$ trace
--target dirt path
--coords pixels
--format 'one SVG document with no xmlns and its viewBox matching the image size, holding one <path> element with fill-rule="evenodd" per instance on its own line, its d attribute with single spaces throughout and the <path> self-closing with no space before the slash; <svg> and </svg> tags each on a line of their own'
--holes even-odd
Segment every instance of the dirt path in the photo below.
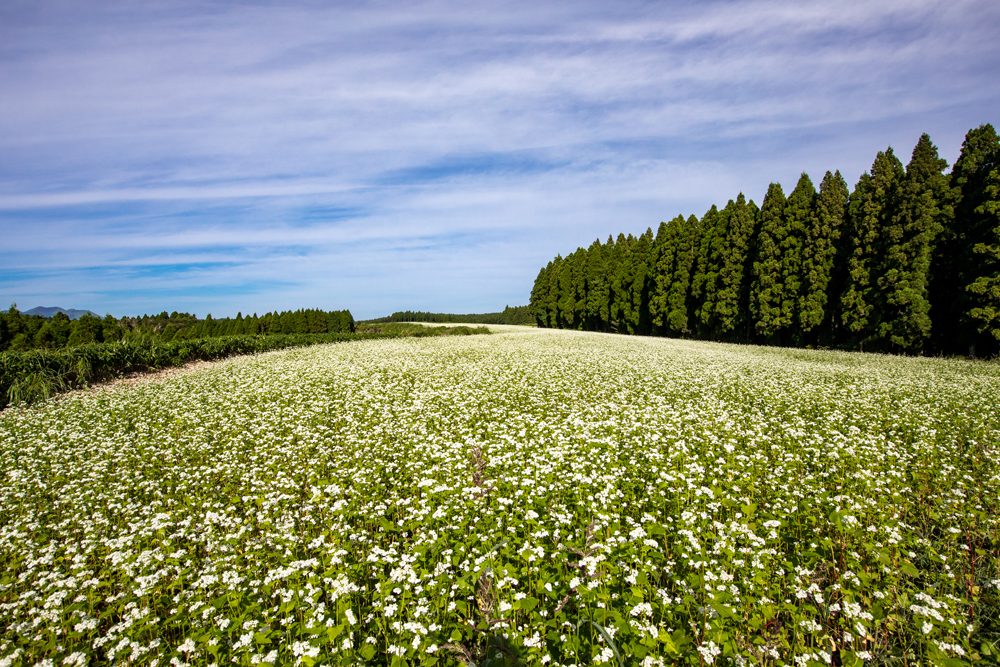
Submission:
<svg viewBox="0 0 1000 667">
<path fill-rule="evenodd" d="M 235 355 L 215 360 L 207 361 L 200 360 L 190 362 L 178 367 L 170 367 L 158 370 L 133 372 L 122 377 L 102 382 L 91 383 L 88 387 L 77 390 L 93 392 L 106 390 L 121 386 L 127 386 L 150 382 L 159 381 L 173 376 L 187 374 L 219 363 L 253 355 Z"/>
</svg>

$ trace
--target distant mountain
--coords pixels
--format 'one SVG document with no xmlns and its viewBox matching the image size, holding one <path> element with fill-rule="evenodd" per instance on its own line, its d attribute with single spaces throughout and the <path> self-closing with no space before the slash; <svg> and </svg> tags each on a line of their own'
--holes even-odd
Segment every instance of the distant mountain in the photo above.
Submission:
<svg viewBox="0 0 1000 667">
<path fill-rule="evenodd" d="M 77 319 L 86 314 L 99 317 L 97 313 L 88 310 L 66 309 L 59 307 L 42 307 L 40 306 L 24 312 L 25 315 L 39 315 L 45 317 L 51 317 L 57 313 L 64 313 L 72 320 Z"/>
</svg>

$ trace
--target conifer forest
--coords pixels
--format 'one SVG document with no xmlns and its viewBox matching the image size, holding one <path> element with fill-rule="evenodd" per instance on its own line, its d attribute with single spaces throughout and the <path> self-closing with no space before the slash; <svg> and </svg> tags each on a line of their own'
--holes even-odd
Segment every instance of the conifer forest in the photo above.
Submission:
<svg viewBox="0 0 1000 667">
<path fill-rule="evenodd" d="M 713 205 L 701 218 L 678 216 L 638 236 L 620 234 L 553 260 L 539 272 L 530 297 L 538 326 L 781 346 L 822 347 L 907 354 L 958 354 L 991 358 L 1000 350 L 1000 141 L 992 124 L 970 129 L 950 173 L 927 133 L 920 137 L 905 168 L 891 147 L 877 154 L 869 172 L 862 174 L 852 191 L 839 171 L 825 173 L 818 188 L 805 172 L 787 195 L 781 184 L 772 182 L 759 206 L 741 193 L 721 208 Z"/>
</svg>

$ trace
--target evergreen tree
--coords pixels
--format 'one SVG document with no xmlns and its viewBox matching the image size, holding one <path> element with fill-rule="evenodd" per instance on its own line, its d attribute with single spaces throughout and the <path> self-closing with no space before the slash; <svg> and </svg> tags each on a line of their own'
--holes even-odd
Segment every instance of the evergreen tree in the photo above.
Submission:
<svg viewBox="0 0 1000 667">
<path fill-rule="evenodd" d="M 666 334 L 667 295 L 670 288 L 671 272 L 677 247 L 677 236 L 679 227 L 684 223 L 683 216 L 679 216 L 669 223 L 661 222 L 654 241 L 652 284 L 650 298 L 650 314 L 654 333 L 662 335 Z"/>
<path fill-rule="evenodd" d="M 587 252 L 587 271 L 586 326 L 587 330 L 606 331 L 608 316 L 608 289 L 605 258 L 605 250 L 599 240 L 595 240 Z"/>
<path fill-rule="evenodd" d="M 647 228 L 646 232 L 636 239 L 629 257 L 630 266 L 628 273 L 630 277 L 628 319 L 628 331 L 633 334 L 648 335 L 651 331 L 651 326 L 649 310 L 649 297 L 651 272 L 649 264 L 653 249 L 653 237 L 651 228 Z"/>
<path fill-rule="evenodd" d="M 849 206 L 849 237 L 850 251 L 847 264 L 846 288 L 841 298 L 841 318 L 852 339 L 847 343 L 852 346 L 857 345 L 863 350 L 866 342 L 876 342 L 873 315 L 877 296 L 875 292 L 878 287 L 878 251 L 883 229 L 896 211 L 900 184 L 904 175 L 903 167 L 890 148 L 883 152 L 879 152 L 869 174 L 863 174 L 852 194 Z"/>
<path fill-rule="evenodd" d="M 949 178 L 942 173 L 947 166 L 927 134 L 923 134 L 915 147 L 900 186 L 895 215 L 887 216 L 886 225 L 880 232 L 881 239 L 876 283 L 878 287 L 874 294 L 874 336 L 881 348 L 912 353 L 920 353 L 931 332 L 930 302 L 928 296 L 928 285 L 933 244 L 936 237 L 943 229 L 942 220 L 951 217 Z"/>
<path fill-rule="evenodd" d="M 574 328 L 575 323 L 574 319 L 576 306 L 575 292 L 573 282 L 573 268 L 577 253 L 573 252 L 562 261 L 558 281 L 558 297 L 557 301 L 558 313 L 558 319 L 561 328 Z"/>
<path fill-rule="evenodd" d="M 613 317 L 613 305 L 615 300 L 614 285 L 615 275 L 618 269 L 617 265 L 618 261 L 619 253 L 615 240 L 610 233 L 603 249 L 603 253 L 605 268 L 605 277 L 604 282 L 607 288 L 605 328 L 604 332 L 610 332 L 614 330 Z M 623 238 L 620 233 L 618 238 Z"/>
<path fill-rule="evenodd" d="M 609 327 L 611 331 L 624 333 L 628 331 L 626 322 L 630 300 L 629 288 L 630 284 L 630 276 L 628 276 L 628 261 L 631 248 L 634 238 L 630 233 L 628 237 L 620 233 L 614 245 L 611 260 L 608 264 L 610 281 L 609 300 Z"/>
<path fill-rule="evenodd" d="M 701 235 L 700 222 L 696 216 L 690 215 L 685 221 L 679 217 L 681 225 L 677 238 L 677 243 L 669 291 L 667 295 L 667 304 L 666 325 L 669 331 L 678 336 L 689 335 L 691 331 L 689 323 L 693 309 L 690 291 L 691 280 Z"/>
<path fill-rule="evenodd" d="M 701 234 L 695 274 L 692 283 L 692 294 L 694 298 L 694 315 L 698 337 L 705 339 L 714 339 L 715 319 L 715 300 L 718 284 L 720 264 L 727 233 L 729 208 L 720 211 L 713 205 L 700 222 Z"/>
<path fill-rule="evenodd" d="M 782 281 L 781 242 L 785 234 L 784 225 L 784 212 L 786 201 L 781 185 L 777 183 L 771 183 L 762 203 L 758 216 L 758 224 L 759 232 L 755 262 L 753 266 L 753 281 L 750 297 L 750 314 L 754 323 L 754 330 L 758 336 L 769 338 L 775 335 L 781 327 L 787 325 L 781 318 L 782 313 L 781 306 L 784 296 Z"/>
<path fill-rule="evenodd" d="M 710 300 L 715 291 L 716 269 L 713 262 L 713 248 L 718 255 L 717 247 L 720 223 L 720 212 L 714 204 L 700 220 L 698 226 L 699 236 L 697 242 L 690 283 L 689 302 L 692 330 L 700 337 L 706 337 L 707 323 L 711 316 L 712 304 Z"/>
<path fill-rule="evenodd" d="M 827 171 L 821 183 L 819 193 L 815 201 L 815 210 L 806 234 L 802 265 L 802 278 L 803 284 L 798 307 L 800 328 L 811 342 L 818 340 L 818 327 L 825 321 L 831 321 L 826 315 L 829 300 L 829 293 L 840 238 L 846 215 L 849 196 L 848 186 L 838 170 L 834 175 Z"/>
<path fill-rule="evenodd" d="M 805 252 L 807 248 L 809 231 L 816 226 L 816 190 L 810 178 L 806 173 L 802 173 L 795 188 L 787 199 L 783 220 L 784 236 L 781 240 L 781 323 L 785 330 L 785 343 L 801 342 L 801 317 L 800 308 L 807 285 L 805 279 Z"/>
<path fill-rule="evenodd" d="M 988 354 L 1000 351 L 1000 141 L 991 125 L 970 130 L 950 178 L 942 173 L 946 165 L 927 135 L 921 137 L 905 170 L 890 148 L 879 154 L 851 193 L 839 172 L 826 172 L 818 193 L 805 173 L 786 200 L 780 184 L 772 183 L 759 209 L 741 195 L 720 211 L 715 205 L 701 218 L 680 216 L 637 237 L 622 234 L 555 260 L 539 273 L 532 291 L 531 309 L 540 325 L 645 334 L 691 336 L 720 340 L 758 340 L 775 344 L 819 344 L 918 353 L 928 349 Z"/>
<path fill-rule="evenodd" d="M 553 328 L 561 328 L 564 324 L 560 321 L 558 308 L 559 298 L 559 283 L 563 260 L 561 256 L 557 255 L 553 262 L 548 276 L 549 282 L 545 305 L 548 312 L 548 316 L 549 326 Z"/>
<path fill-rule="evenodd" d="M 1000 154 L 992 160 L 994 166 L 986 177 L 982 203 L 975 208 L 975 213 L 982 217 L 986 239 L 978 242 L 972 247 L 976 258 L 974 280 L 965 288 L 970 294 L 970 308 L 967 312 L 969 317 L 977 324 L 977 333 L 982 337 L 988 336 L 989 348 L 984 340 L 980 347 L 982 353 L 995 356 L 1000 340 Z"/>
<path fill-rule="evenodd" d="M 588 252 L 581 247 L 574 254 L 572 276 L 572 283 L 574 291 L 574 318 L 575 328 L 582 330 L 586 329 L 587 307 L 587 292 L 589 288 L 587 283 L 588 267 Z"/>
<path fill-rule="evenodd" d="M 987 354 L 992 339 L 987 330 L 979 331 L 984 317 L 989 317 L 989 302 L 974 303 L 989 296 L 989 289 L 980 294 L 975 290 L 988 286 L 988 279 L 979 281 L 978 287 L 970 289 L 978 279 L 989 276 L 989 252 L 976 252 L 977 247 L 985 251 L 990 245 L 995 223 L 990 214 L 990 175 L 1000 164 L 1000 139 L 992 125 L 986 124 L 970 130 L 965 137 L 960 155 L 951 172 L 951 183 L 953 187 L 954 215 L 951 221 L 947 221 L 936 248 L 932 262 L 933 272 L 931 281 L 932 327 L 933 348 L 947 352 L 976 354 L 978 344 L 980 354 Z"/>
<path fill-rule="evenodd" d="M 720 340 L 731 340 L 743 321 L 745 314 L 741 309 L 741 298 L 744 288 L 746 264 L 755 225 L 755 217 L 752 209 L 741 192 L 734 203 L 731 199 L 719 220 L 725 221 L 725 228 L 719 236 L 718 253 L 713 261 L 716 269 L 716 277 L 712 297 L 713 305 L 712 320 L 713 338 Z"/>
<path fill-rule="evenodd" d="M 627 234 L 623 245 L 625 250 L 620 256 L 620 265 L 617 275 L 616 292 L 618 307 L 618 315 L 619 331 L 623 333 L 635 334 L 638 321 L 638 313 L 633 300 L 633 286 L 637 278 L 638 265 L 636 258 L 637 245 L 639 240 L 631 234 Z"/>
<path fill-rule="evenodd" d="M 551 327 L 548 318 L 548 311 L 546 306 L 548 290 L 548 275 L 552 268 L 551 260 L 547 265 L 540 270 L 535 280 L 530 297 L 529 304 L 537 326 L 542 328 Z"/>
</svg>

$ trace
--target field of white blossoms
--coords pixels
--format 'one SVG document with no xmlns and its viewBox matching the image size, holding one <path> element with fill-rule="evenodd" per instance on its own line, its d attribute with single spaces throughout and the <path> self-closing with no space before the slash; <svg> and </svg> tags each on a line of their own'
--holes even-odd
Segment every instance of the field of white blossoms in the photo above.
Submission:
<svg viewBox="0 0 1000 667">
<path fill-rule="evenodd" d="M 57 397 L 43 404 L 0 412 L 0 665 L 392 664 L 563 665 L 957 665 L 998 659 L 1000 570 L 1000 365 L 987 363 L 753 348 L 607 335 L 529 330 L 488 336 L 384 340 L 302 348 L 236 359 L 165 379 Z"/>
</svg>

